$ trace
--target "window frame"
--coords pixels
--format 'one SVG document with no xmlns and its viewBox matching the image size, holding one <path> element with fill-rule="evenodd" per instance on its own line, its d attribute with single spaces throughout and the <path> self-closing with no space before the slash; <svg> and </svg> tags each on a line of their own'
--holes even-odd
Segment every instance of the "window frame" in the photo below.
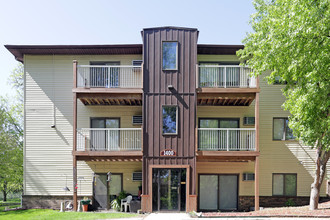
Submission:
<svg viewBox="0 0 330 220">
<path fill-rule="evenodd" d="M 288 125 L 286 121 L 287 119 L 288 121 L 288 117 L 273 117 L 273 124 L 272 139 L 274 141 L 294 141 L 295 139 L 294 135 L 292 139 L 286 139 L 287 129 Z M 284 121 L 284 130 L 283 134 L 282 139 L 275 139 L 274 137 L 275 125 L 274 120 L 276 119 L 283 119 Z"/>
<path fill-rule="evenodd" d="M 179 53 L 178 55 L 179 49 L 178 51 L 179 46 L 179 42 L 177 41 L 162 41 L 161 52 L 161 60 L 162 70 L 165 71 L 177 71 L 178 69 L 178 64 L 179 58 L 178 60 Z M 173 43 L 173 42 L 177 44 L 176 47 L 176 65 L 174 69 L 164 69 L 164 64 L 163 66 L 164 60 L 164 55 L 163 53 L 164 43 L 171 43 L 169 42 Z"/>
<path fill-rule="evenodd" d="M 277 196 L 281 197 L 279 196 L 292 197 L 297 196 L 298 181 L 297 177 L 297 173 L 273 173 L 272 176 L 272 196 Z M 295 184 L 296 182 L 295 187 L 295 195 L 288 195 L 287 196 L 286 191 L 285 176 L 287 175 L 291 175 L 295 176 L 295 181 L 296 179 Z M 282 175 L 283 177 L 283 194 L 281 195 L 274 195 L 274 175 Z"/>
<path fill-rule="evenodd" d="M 162 135 L 166 136 L 171 135 L 178 135 L 178 123 L 179 119 L 178 121 L 179 112 L 178 114 L 179 109 L 178 105 L 162 105 L 161 118 L 162 124 L 161 122 Z M 176 109 L 176 132 L 174 133 L 164 133 L 163 124 L 164 126 L 164 116 L 163 111 L 164 107 L 175 107 Z"/>
</svg>

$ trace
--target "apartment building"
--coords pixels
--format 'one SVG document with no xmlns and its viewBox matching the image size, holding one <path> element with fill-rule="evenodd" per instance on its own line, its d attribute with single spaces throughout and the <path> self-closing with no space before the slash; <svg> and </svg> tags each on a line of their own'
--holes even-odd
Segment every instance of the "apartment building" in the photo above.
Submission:
<svg viewBox="0 0 330 220">
<path fill-rule="evenodd" d="M 146 212 L 165 211 L 187 211 L 248 210 L 262 206 L 283 206 L 290 199 L 296 204 L 308 204 L 314 166 L 315 151 L 295 140 L 288 126 L 289 113 L 280 108 L 285 99 L 281 92 L 283 84 L 268 85 L 263 76 L 259 78 L 250 77 L 250 68 L 240 66 L 236 52 L 244 45 L 208 45 L 198 44 L 198 30 L 194 28 L 168 27 L 142 29 L 142 44 L 108 45 L 6 45 L 6 47 L 25 68 L 25 100 L 24 187 L 23 206 L 28 207 L 58 207 L 62 200 L 72 200 L 76 210 L 78 200 L 86 196 L 92 198 L 94 209 L 108 209 L 112 200 L 123 190 L 141 200 L 141 209 Z M 322 185 L 321 196 L 326 196 L 326 184 Z"/>
</svg>

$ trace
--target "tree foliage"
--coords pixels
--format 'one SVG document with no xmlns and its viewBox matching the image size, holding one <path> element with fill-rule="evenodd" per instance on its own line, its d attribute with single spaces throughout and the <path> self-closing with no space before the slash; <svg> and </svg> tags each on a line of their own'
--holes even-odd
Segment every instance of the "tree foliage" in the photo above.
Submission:
<svg viewBox="0 0 330 220">
<path fill-rule="evenodd" d="M 258 75 L 270 70 L 270 74 L 266 77 L 269 83 L 274 83 L 275 79 L 279 79 L 285 85 L 283 90 L 286 100 L 282 107 L 291 113 L 289 125 L 293 130 L 294 135 L 301 141 L 317 149 L 317 165 L 319 171 L 316 170 L 316 175 L 318 183 L 323 181 L 322 170 L 325 167 L 330 155 L 330 136 L 329 132 L 330 122 L 329 116 L 330 106 L 330 7 L 329 0 L 274 0 L 270 1 L 264 0 L 255 0 L 254 5 L 257 12 L 251 16 L 251 25 L 254 31 L 248 34 L 243 41 L 245 48 L 237 53 L 241 59 L 246 60 L 246 64 L 253 69 L 253 74 Z"/>
<path fill-rule="evenodd" d="M 23 175 L 23 102 L 23 65 L 19 64 L 17 68 L 11 73 L 9 82 L 17 90 L 16 98 L 12 99 L 5 97 L 0 97 L 0 170 L 0 189 L 3 193 L 3 199 L 5 200 L 8 192 L 17 192 L 22 189 Z"/>
</svg>

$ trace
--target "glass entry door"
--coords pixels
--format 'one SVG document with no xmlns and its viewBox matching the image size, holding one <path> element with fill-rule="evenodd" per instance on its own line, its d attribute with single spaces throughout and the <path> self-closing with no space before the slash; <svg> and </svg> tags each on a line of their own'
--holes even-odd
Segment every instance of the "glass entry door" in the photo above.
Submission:
<svg viewBox="0 0 330 220">
<path fill-rule="evenodd" d="M 186 169 L 172 168 L 174 169 L 153 169 L 152 184 L 153 191 L 152 192 L 153 207 L 153 211 L 185 211 L 186 191 Z"/>
</svg>

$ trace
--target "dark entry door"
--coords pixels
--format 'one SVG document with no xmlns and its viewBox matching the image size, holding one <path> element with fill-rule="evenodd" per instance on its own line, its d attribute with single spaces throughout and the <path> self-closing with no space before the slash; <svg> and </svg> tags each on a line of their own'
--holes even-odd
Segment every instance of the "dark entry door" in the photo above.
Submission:
<svg viewBox="0 0 330 220">
<path fill-rule="evenodd" d="M 109 199 L 108 192 L 108 188 L 107 175 L 105 174 L 94 174 L 93 189 L 93 201 L 94 199 L 93 205 L 94 209 L 108 209 Z"/>
<path fill-rule="evenodd" d="M 186 191 L 186 169 L 180 169 L 174 168 L 172 169 L 153 169 L 153 200 L 153 211 L 176 211 L 185 210 Z"/>
</svg>

